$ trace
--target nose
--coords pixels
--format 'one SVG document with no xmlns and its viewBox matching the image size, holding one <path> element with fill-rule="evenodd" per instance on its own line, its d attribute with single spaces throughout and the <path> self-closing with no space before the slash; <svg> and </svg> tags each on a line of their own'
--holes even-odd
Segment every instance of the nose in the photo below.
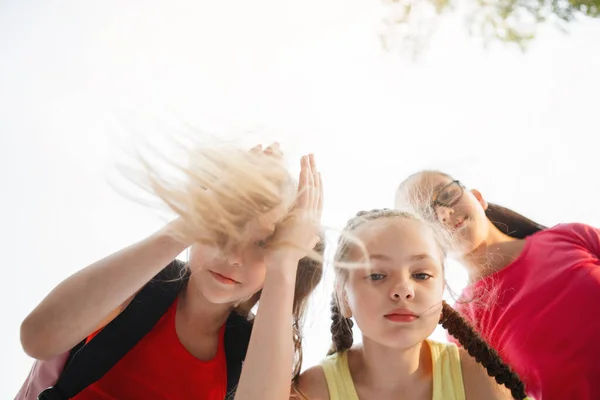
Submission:
<svg viewBox="0 0 600 400">
<path fill-rule="evenodd" d="M 445 223 L 448 222 L 452 214 L 454 214 L 454 210 L 451 208 L 442 206 L 438 206 L 436 209 L 436 216 L 439 222 Z"/>
<path fill-rule="evenodd" d="M 236 247 L 238 246 L 227 246 L 223 251 L 223 257 L 225 258 L 226 262 L 232 266 L 239 267 L 243 265 L 243 263 L 242 252 Z"/>
<path fill-rule="evenodd" d="M 404 280 L 399 282 L 394 286 L 390 292 L 390 297 L 393 301 L 397 301 L 401 299 L 409 301 L 413 300 L 415 296 L 414 289 L 413 285 L 411 284 L 410 280 Z"/>
</svg>

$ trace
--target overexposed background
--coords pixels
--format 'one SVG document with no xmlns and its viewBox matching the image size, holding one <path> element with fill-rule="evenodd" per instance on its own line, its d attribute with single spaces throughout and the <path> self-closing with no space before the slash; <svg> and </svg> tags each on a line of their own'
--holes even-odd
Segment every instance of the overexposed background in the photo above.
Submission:
<svg viewBox="0 0 600 400">
<path fill-rule="evenodd" d="M 1 236 L 4 280 L 0 298 L 4 310 L 1 337 L 5 356 L 0 371 L 0 398 L 15 396 L 32 362 L 21 350 L 18 326 L 25 316 L 57 283 L 76 270 L 151 233 L 162 224 L 153 211 L 120 197 L 106 182 L 116 153 L 111 129 L 115 112 L 135 110 L 137 117 L 180 119 L 205 130 L 249 142 L 278 140 L 294 165 L 302 152 L 315 152 L 326 184 L 325 225 L 339 229 L 359 210 L 392 206 L 394 189 L 405 176 L 422 168 L 438 168 L 455 175 L 469 186 L 478 188 L 489 200 L 511 207 L 550 226 L 560 221 L 581 221 L 600 226 L 597 144 L 600 86 L 600 22 L 582 21 L 571 25 L 569 36 L 545 28 L 526 54 L 497 45 L 485 50 L 479 41 L 465 36 L 461 19 L 447 18 L 420 59 L 413 63 L 406 57 L 382 52 L 376 35 L 383 9 L 378 0 L 311 0 L 296 2 L 285 0 L 178 1 L 84 2 L 62 0 L 50 3 L 6 0 L 0 3 L 0 177 L 3 184 Z M 328 310 L 332 273 L 328 273 L 309 313 L 304 366 L 319 362 L 329 346 Z M 453 287 L 460 291 L 465 275 L 456 264 L 447 273 Z"/>
</svg>

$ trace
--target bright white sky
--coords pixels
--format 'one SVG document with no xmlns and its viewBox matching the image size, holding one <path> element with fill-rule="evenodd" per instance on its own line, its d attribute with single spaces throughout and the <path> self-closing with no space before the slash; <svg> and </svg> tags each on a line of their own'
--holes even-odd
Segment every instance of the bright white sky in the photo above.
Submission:
<svg viewBox="0 0 600 400">
<path fill-rule="evenodd" d="M 477 41 L 464 37 L 461 21 L 447 21 L 422 58 L 415 64 L 381 51 L 376 34 L 382 7 L 377 0 L 278 0 L 178 1 L 82 2 L 65 0 L 48 4 L 25 0 L 1 2 L 0 8 L 0 179 L 4 184 L 2 245 L 5 280 L 0 299 L 5 311 L 1 334 L 5 354 L 0 373 L 0 398 L 14 397 L 32 363 L 22 352 L 19 342 L 19 323 L 57 283 L 76 270 L 150 233 L 161 224 L 153 212 L 120 197 L 105 183 L 115 150 L 107 122 L 116 110 L 140 110 L 143 121 L 175 115 L 210 132 L 253 130 L 262 132 L 241 138 L 248 143 L 277 139 L 294 162 L 302 152 L 315 151 L 326 183 L 325 225 L 340 229 L 357 210 L 392 206 L 395 185 L 408 174 L 425 167 L 441 168 L 482 191 L 489 200 L 510 206 L 548 225 L 563 221 L 583 221 L 600 227 L 600 186 L 596 167 L 600 57 L 600 22 L 590 21 L 573 26 L 570 36 L 545 30 L 526 55 L 497 46 L 485 51 Z M 329 345 L 328 304 L 331 276 L 330 272 L 310 314 L 305 363 L 308 367 L 321 359 Z M 464 274 L 454 265 L 448 276 L 459 287 Z"/>
</svg>

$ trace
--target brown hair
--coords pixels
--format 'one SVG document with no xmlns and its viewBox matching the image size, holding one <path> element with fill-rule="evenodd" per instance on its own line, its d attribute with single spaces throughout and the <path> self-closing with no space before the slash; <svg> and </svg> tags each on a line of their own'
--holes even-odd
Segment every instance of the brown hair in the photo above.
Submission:
<svg viewBox="0 0 600 400">
<path fill-rule="evenodd" d="M 522 239 L 546 228 L 546 227 L 508 208 L 492 203 L 488 203 L 488 207 L 485 211 L 486 216 L 495 227 L 503 233 L 514 238 Z M 430 197 L 418 191 L 416 191 L 403 200 L 414 209 L 418 210 L 418 213 L 426 217 L 430 211 L 420 203 L 430 203 Z M 410 176 L 399 185 L 396 195 L 396 200 L 397 204 L 402 191 L 407 191 L 407 184 L 416 177 L 424 174 L 429 175 L 439 175 L 454 181 L 454 178 L 448 174 L 439 171 L 431 170 L 424 170 Z"/>
<path fill-rule="evenodd" d="M 487 344 L 462 316 L 444 301 L 440 323 L 450 334 L 456 338 L 469 354 L 485 367 L 489 375 L 495 378 L 498 383 L 504 385 L 508 388 L 515 399 L 521 400 L 526 398 L 525 387 L 517 374 L 506 364 L 502 360 L 497 352 Z M 339 278 L 331 304 L 332 320 L 331 328 L 332 340 L 332 346 L 328 354 L 345 351 L 351 347 L 353 342 L 352 328 L 353 324 L 352 320 L 342 315 L 340 307 L 341 302 L 338 293 L 348 275 L 348 269 L 335 266 L 336 280 Z M 397 218 L 407 218 L 419 220 L 417 216 L 405 212 L 384 209 L 365 212 L 360 212 L 348 222 L 345 232 L 350 232 L 366 222 L 384 218 L 390 219 Z M 335 259 L 337 261 L 344 261 L 348 254 L 349 246 L 348 240 L 342 235 Z M 432 234 L 436 234 L 437 229 L 432 227 Z"/>
<path fill-rule="evenodd" d="M 137 155 L 142 171 L 129 170 L 125 171 L 133 182 L 158 199 L 180 218 L 181 222 L 173 226 L 171 234 L 188 242 L 205 244 L 220 247 L 231 241 L 243 240 L 243 231 L 249 223 L 275 208 L 281 208 L 284 212 L 290 210 L 296 198 L 296 183 L 285 166 L 282 159 L 259 151 L 250 152 L 231 145 L 209 146 L 180 146 L 187 157 L 169 158 L 159 150 L 154 150 L 152 163 L 138 151 Z M 300 260 L 297 271 L 293 304 L 293 336 L 295 355 L 293 375 L 295 380 L 300 371 L 302 360 L 302 324 L 309 297 L 322 278 L 322 263 L 325 246 L 322 238 L 309 255 Z M 260 299 L 261 290 L 235 307 L 234 311 L 247 316 Z"/>
<path fill-rule="evenodd" d="M 295 354 L 295 359 L 293 373 L 293 380 L 296 381 L 300 373 L 303 359 L 302 338 L 302 325 L 308 302 L 309 297 L 321 280 L 323 271 L 322 264 L 322 260 L 318 260 L 312 257 L 308 256 L 300 260 L 297 272 L 293 304 L 293 335 Z M 315 246 L 314 251 L 321 256 L 324 256 L 325 244 L 323 239 Z"/>
</svg>

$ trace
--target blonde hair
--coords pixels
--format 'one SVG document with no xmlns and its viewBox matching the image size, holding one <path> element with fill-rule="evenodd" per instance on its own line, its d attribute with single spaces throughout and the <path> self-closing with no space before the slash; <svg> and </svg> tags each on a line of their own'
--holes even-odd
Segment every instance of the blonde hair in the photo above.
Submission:
<svg viewBox="0 0 600 400">
<path fill-rule="evenodd" d="M 162 200 L 185 223 L 177 227 L 175 233 L 183 239 L 196 243 L 222 245 L 225 238 L 236 241 L 242 240 L 243 230 L 249 223 L 264 214 L 279 207 L 286 211 L 294 204 L 296 190 L 295 183 L 283 161 L 261 152 L 252 152 L 232 146 L 200 147 L 190 150 L 188 160 L 184 166 L 172 161 L 170 166 L 180 175 L 173 177 L 167 176 L 146 159 L 140 158 L 147 177 L 146 189 Z"/>
<path fill-rule="evenodd" d="M 181 223 L 172 226 L 172 235 L 185 241 L 221 247 L 229 241 L 243 241 L 243 230 L 253 221 L 276 209 L 281 209 L 281 218 L 285 217 L 297 198 L 297 184 L 287 168 L 282 158 L 259 151 L 248 151 L 232 144 L 218 143 L 201 145 L 193 138 L 185 146 L 180 142 L 181 157 L 167 156 L 166 150 L 149 147 L 150 155 L 137 150 L 138 171 L 130 169 L 123 171 L 129 179 L 150 194 L 156 197 L 180 218 Z M 300 259 L 297 271 L 293 305 L 293 338 L 295 350 L 294 379 L 299 375 L 302 361 L 302 324 L 309 297 L 322 278 L 322 265 L 325 246 L 322 239 L 307 257 Z M 260 299 L 261 290 L 237 306 L 235 311 L 246 315 Z M 275 227 L 280 220 L 270 220 L 266 224 Z"/>
</svg>

